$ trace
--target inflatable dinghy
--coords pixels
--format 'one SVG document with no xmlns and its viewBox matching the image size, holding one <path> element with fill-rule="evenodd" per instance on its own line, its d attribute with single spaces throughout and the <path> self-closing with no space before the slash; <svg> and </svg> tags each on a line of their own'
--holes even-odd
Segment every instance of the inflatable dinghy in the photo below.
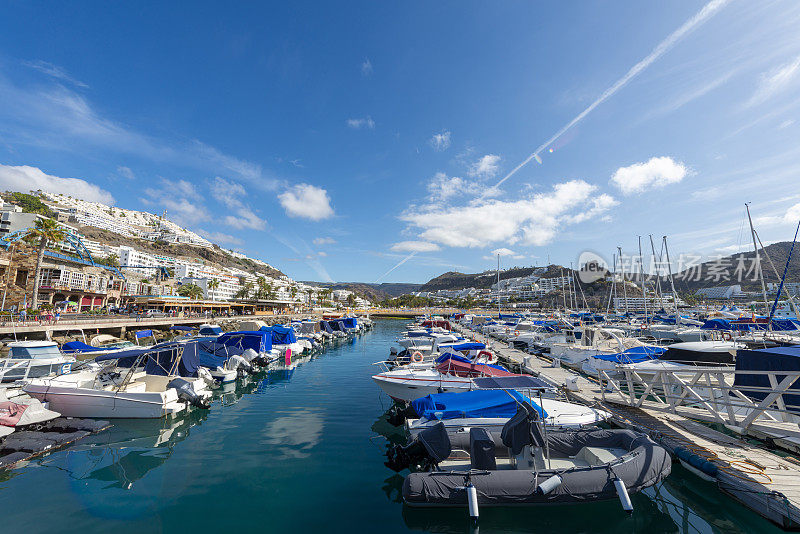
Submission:
<svg viewBox="0 0 800 534">
<path fill-rule="evenodd" d="M 660 482 L 671 473 L 671 458 L 668 452 L 645 435 L 628 430 L 589 430 L 547 431 L 540 423 L 537 410 L 525 402 L 502 429 L 500 444 L 483 428 L 470 429 L 469 450 L 453 450 L 445 425 L 441 423 L 419 433 L 406 447 L 396 446 L 388 452 L 387 466 L 397 471 L 412 467 L 423 470 L 407 475 L 402 491 L 404 502 L 410 506 L 437 507 L 469 506 L 471 516 L 473 506 L 492 506 L 578 503 L 619 498 L 627 512 L 632 510 L 628 493 L 634 493 Z"/>
</svg>

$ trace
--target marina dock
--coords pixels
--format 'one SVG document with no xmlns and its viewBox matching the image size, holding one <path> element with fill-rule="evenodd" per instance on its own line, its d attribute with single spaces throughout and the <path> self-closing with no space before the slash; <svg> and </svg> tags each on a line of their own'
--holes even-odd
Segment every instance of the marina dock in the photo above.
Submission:
<svg viewBox="0 0 800 534">
<path fill-rule="evenodd" d="M 679 456 L 683 465 L 699 476 L 714 480 L 720 490 L 751 510 L 786 530 L 800 530 L 800 460 L 788 454 L 800 450 L 800 433 L 796 424 L 775 422 L 752 424 L 746 434 L 787 451 L 767 450 L 766 444 L 755 444 L 732 433 L 724 433 L 698 421 L 709 420 L 708 414 L 697 408 L 681 407 L 679 413 L 671 413 L 652 400 L 643 400 L 640 406 L 632 406 L 630 397 L 605 391 L 598 381 L 570 369 L 554 365 L 552 360 L 544 356 L 531 355 L 459 325 L 454 325 L 455 329 L 467 336 L 483 341 L 505 362 L 542 379 L 563 391 L 569 400 L 604 409 L 613 414 L 611 421 L 616 425 L 648 434 L 652 439 L 666 448 L 675 456 Z M 716 477 L 709 476 L 690 464 L 706 466 L 707 470 L 716 471 Z"/>
</svg>

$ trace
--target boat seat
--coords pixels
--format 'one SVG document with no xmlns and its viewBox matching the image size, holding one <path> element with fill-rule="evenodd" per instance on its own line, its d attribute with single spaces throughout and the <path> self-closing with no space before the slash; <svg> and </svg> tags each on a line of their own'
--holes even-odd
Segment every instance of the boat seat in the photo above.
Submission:
<svg viewBox="0 0 800 534">
<path fill-rule="evenodd" d="M 625 454 L 625 451 L 621 449 L 610 449 L 586 446 L 582 448 L 575 457 L 576 460 L 582 460 L 593 466 L 603 465 L 616 459 Z"/>
<path fill-rule="evenodd" d="M 496 470 L 497 466 L 496 462 L 494 442 L 486 429 L 482 428 L 474 427 L 470 429 L 470 454 L 471 468 L 479 470 Z"/>
<path fill-rule="evenodd" d="M 124 391 L 129 392 L 146 392 L 147 384 L 143 382 L 131 382 L 125 386 Z"/>
<path fill-rule="evenodd" d="M 527 445 L 522 448 L 521 453 L 514 457 L 516 468 L 519 470 L 541 470 L 546 468 L 546 462 L 543 450 L 539 447 L 534 447 Z"/>
</svg>

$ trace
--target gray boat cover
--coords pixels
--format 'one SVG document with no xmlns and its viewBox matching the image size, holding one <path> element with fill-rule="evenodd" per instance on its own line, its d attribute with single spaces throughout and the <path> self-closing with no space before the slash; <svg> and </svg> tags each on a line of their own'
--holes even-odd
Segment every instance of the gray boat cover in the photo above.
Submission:
<svg viewBox="0 0 800 534">
<path fill-rule="evenodd" d="M 525 445 L 531 445 L 536 447 L 540 447 L 544 446 L 544 439 L 539 422 L 539 413 L 528 402 L 524 402 L 518 405 L 517 412 L 504 426 L 501 433 L 501 439 L 503 444 L 510 449 L 513 455 L 519 455 Z"/>
<path fill-rule="evenodd" d="M 479 505 L 551 504 L 584 502 L 618 498 L 613 481 L 618 478 L 624 483 L 629 492 L 634 493 L 659 482 L 671 473 L 671 459 L 668 452 L 645 436 L 628 430 L 599 430 L 589 431 L 548 432 L 548 442 L 551 454 L 557 451 L 563 454 L 575 453 L 585 446 L 608 448 L 620 448 L 630 451 L 613 462 L 596 466 L 576 467 L 560 470 L 504 470 L 470 471 L 470 480 L 477 490 Z M 466 506 L 465 472 L 434 471 L 428 472 L 411 473 L 406 479 L 403 486 L 403 500 L 410 506 Z M 562 483 L 548 494 L 543 495 L 536 492 L 538 485 L 557 473 L 562 479 Z"/>
</svg>

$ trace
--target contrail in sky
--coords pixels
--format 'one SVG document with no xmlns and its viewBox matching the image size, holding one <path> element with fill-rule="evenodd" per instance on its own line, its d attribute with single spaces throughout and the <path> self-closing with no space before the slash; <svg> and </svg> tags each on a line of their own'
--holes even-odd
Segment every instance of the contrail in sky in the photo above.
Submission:
<svg viewBox="0 0 800 534">
<path fill-rule="evenodd" d="M 384 278 L 393 271 L 402 265 L 416 255 L 418 251 L 414 251 L 410 253 L 410 254 L 395 265 L 385 273 L 376 279 L 374 283 L 377 283 Z"/>
<path fill-rule="evenodd" d="M 623 77 L 618 80 L 585 109 L 540 146 L 529 156 L 512 170 L 493 187 L 498 187 L 534 159 L 539 160 L 539 154 L 552 143 L 583 119 L 599 105 L 612 96 L 640 73 L 654 62 L 681 39 L 712 16 L 731 0 L 712 0 L 690 19 L 655 47 L 651 53 L 631 68 Z"/>
</svg>

